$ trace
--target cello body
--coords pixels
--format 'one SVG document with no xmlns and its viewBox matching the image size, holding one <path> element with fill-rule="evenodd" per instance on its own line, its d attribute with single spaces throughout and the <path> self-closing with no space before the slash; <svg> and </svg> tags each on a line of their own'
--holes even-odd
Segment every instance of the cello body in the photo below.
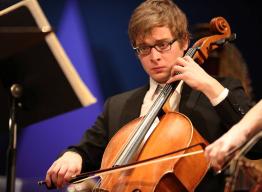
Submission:
<svg viewBox="0 0 262 192">
<path fill-rule="evenodd" d="M 134 169 L 128 170 L 123 172 L 113 173 L 103 178 L 100 187 L 101 188 L 107 191 L 168 191 L 193 191 L 204 176 L 209 166 L 208 162 L 205 158 L 203 153 L 194 156 L 181 158 L 163 163 L 159 163 L 148 165 Z M 197 143 L 205 141 L 200 134 L 194 129 L 192 124 L 186 116 L 177 112 L 170 112 L 163 115 L 160 122 L 147 140 L 145 146 L 140 153 L 136 161 L 142 160 L 168 153 L 177 149 L 184 148 Z M 114 163 L 118 153 L 125 144 L 134 129 L 141 119 L 135 119 L 121 128 L 111 140 L 106 149 L 102 161 L 101 168 L 111 167 Z M 190 152 L 188 151 L 183 151 L 179 154 Z"/>
</svg>

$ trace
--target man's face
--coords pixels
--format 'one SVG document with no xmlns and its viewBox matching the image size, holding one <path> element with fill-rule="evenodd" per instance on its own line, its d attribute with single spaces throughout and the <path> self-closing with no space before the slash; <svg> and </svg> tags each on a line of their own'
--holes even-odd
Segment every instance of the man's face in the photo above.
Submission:
<svg viewBox="0 0 262 192">
<path fill-rule="evenodd" d="M 148 49 L 148 47 L 156 45 L 156 47 L 151 47 L 149 54 L 138 54 L 138 57 L 144 69 L 150 77 L 154 79 L 157 83 L 165 83 L 169 79 L 170 75 L 171 67 L 175 62 L 177 58 L 183 56 L 184 52 L 187 48 L 187 42 L 184 42 L 184 45 L 182 45 L 177 41 L 173 42 L 174 38 L 173 38 L 170 30 L 166 27 L 157 27 L 152 30 L 150 35 L 147 36 L 141 41 L 136 42 L 137 48 Z M 162 51 L 160 50 L 164 47 Z"/>
</svg>

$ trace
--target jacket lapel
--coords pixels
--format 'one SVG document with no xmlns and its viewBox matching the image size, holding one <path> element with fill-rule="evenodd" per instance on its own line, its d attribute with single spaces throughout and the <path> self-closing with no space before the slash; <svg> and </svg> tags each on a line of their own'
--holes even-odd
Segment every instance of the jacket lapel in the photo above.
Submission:
<svg viewBox="0 0 262 192">
<path fill-rule="evenodd" d="M 195 90 L 194 90 L 186 84 L 184 84 L 184 86 L 182 90 L 181 98 L 179 107 L 179 111 L 189 117 L 191 113 L 193 108 L 195 108 L 195 107 L 197 103 L 198 98 L 199 100 L 200 92 Z"/>
<path fill-rule="evenodd" d="M 148 85 L 141 88 L 136 91 L 131 95 L 130 96 L 125 105 L 124 109 L 125 109 L 122 114 L 120 120 L 121 118 L 121 124 L 123 124 L 123 125 L 129 122 L 134 119 L 139 117 L 142 104 L 143 104 L 143 100 L 146 93 L 149 87 L 149 85 Z"/>
</svg>

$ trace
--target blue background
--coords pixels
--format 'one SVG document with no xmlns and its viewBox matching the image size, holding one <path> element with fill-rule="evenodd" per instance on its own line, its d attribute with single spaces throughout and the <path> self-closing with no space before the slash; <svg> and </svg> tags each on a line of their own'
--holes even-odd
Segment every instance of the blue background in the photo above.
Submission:
<svg viewBox="0 0 262 192">
<path fill-rule="evenodd" d="M 97 115 L 102 109 L 103 102 L 107 97 L 117 93 L 131 89 L 144 84 L 148 79 L 130 45 L 128 38 L 127 29 L 129 18 L 133 10 L 143 0 L 130 0 L 126 1 L 118 0 L 55 0 L 40 0 L 39 2 L 46 16 L 53 27 L 60 41 L 69 57 L 83 80 L 98 100 L 96 104 L 57 116 L 22 129 L 19 133 L 18 138 L 17 171 L 17 177 L 30 181 L 36 181 L 44 178 L 46 171 L 61 151 L 69 145 L 73 144 L 78 142 L 82 134 L 92 123 Z M 203 0 L 196 1 L 192 0 L 184 1 L 175 1 L 187 15 L 189 20 L 189 25 L 201 22 L 207 22 L 212 18 L 216 16 L 222 16 L 227 19 L 231 27 L 232 31 L 237 33 L 237 40 L 234 42 L 241 51 L 248 64 L 256 101 L 262 97 L 260 68 L 261 32 L 261 19 L 259 7 L 257 1 L 237 1 L 215 0 L 211 1 Z M 6 153 L 7 133 L 2 133 L 0 139 L 1 174 L 4 174 L 5 165 L 3 162 Z M 14 3 L 15 1 L 3 0 L 0 8 L 2 9 Z"/>
</svg>

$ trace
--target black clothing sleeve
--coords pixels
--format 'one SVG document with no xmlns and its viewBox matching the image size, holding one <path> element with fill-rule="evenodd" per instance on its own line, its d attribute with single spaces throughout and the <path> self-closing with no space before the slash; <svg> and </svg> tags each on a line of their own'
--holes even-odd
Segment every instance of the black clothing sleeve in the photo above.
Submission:
<svg viewBox="0 0 262 192">
<path fill-rule="evenodd" d="M 108 142 L 108 136 L 107 129 L 105 129 L 107 123 L 106 112 L 107 107 L 106 107 L 109 101 L 108 99 L 105 103 L 104 107 L 104 111 L 99 115 L 94 124 L 94 125 L 85 132 L 79 144 L 74 146 L 69 146 L 67 150 L 72 151 L 79 153 L 82 158 L 83 162 L 82 163 L 82 171 L 80 172 L 85 172 L 99 169 L 103 153 L 105 149 Z"/>
</svg>

